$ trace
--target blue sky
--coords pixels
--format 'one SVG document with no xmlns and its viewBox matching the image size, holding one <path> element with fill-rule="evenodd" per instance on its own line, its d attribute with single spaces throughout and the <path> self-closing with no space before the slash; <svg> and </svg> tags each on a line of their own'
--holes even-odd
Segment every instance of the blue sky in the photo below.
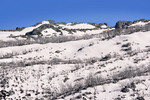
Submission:
<svg viewBox="0 0 150 100">
<path fill-rule="evenodd" d="M 30 26 L 34 24 L 43 20 L 54 20 L 57 22 L 90 22 L 101 23 L 106 22 L 111 26 L 115 25 L 115 23 L 119 20 L 129 20 L 131 21 L 143 18 L 150 19 L 150 0 L 0 0 L 0 30 L 9 29 L 14 29 L 17 27 L 25 27 Z"/>
</svg>

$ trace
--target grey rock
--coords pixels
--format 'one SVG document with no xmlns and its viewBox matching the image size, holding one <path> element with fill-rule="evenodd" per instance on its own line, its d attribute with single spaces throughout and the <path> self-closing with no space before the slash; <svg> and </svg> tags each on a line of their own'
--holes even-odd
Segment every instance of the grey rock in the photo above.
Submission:
<svg viewBox="0 0 150 100">
<path fill-rule="evenodd" d="M 144 97 L 137 97 L 136 100 L 145 100 Z"/>
<path fill-rule="evenodd" d="M 111 55 L 106 55 L 106 56 L 101 58 L 100 61 L 106 61 L 110 59 L 111 59 Z"/>
<path fill-rule="evenodd" d="M 99 23 L 99 26 L 105 25 L 108 26 L 108 24 L 106 23 Z"/>
<path fill-rule="evenodd" d="M 124 29 L 128 28 L 129 25 L 132 25 L 132 22 L 130 21 L 118 21 L 115 26 L 116 29 Z"/>
<path fill-rule="evenodd" d="M 20 28 L 22 27 L 16 27 L 17 32 L 18 31 L 22 31 L 22 30 L 26 28 L 24 27 Z"/>
<path fill-rule="evenodd" d="M 130 91 L 129 90 L 126 85 L 125 87 L 121 89 L 121 92 L 125 93 Z"/>
<path fill-rule="evenodd" d="M 132 44 L 130 43 L 126 43 L 128 44 L 123 44 L 122 47 L 128 47 Z"/>
<path fill-rule="evenodd" d="M 150 20 L 143 19 L 139 19 L 141 20 L 136 20 L 132 23 L 143 22 L 148 22 Z"/>
<path fill-rule="evenodd" d="M 42 25 L 39 27 L 30 32 L 28 32 L 24 35 L 28 36 L 37 35 L 42 35 L 42 33 L 41 32 L 46 29 L 48 28 L 52 28 L 53 29 L 57 32 L 58 32 L 62 33 L 60 29 L 59 31 L 59 29 L 54 27 L 53 25 L 49 24 L 46 24 Z"/>
</svg>

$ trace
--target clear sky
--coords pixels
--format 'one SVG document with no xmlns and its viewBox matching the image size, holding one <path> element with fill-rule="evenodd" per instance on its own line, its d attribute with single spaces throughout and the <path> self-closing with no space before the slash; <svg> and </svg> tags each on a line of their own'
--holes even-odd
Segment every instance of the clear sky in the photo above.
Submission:
<svg viewBox="0 0 150 100">
<path fill-rule="evenodd" d="M 129 20 L 131 21 L 143 18 L 150 19 L 150 0 L 0 0 L 0 30 L 9 29 L 14 29 L 17 27 L 25 27 L 30 26 L 34 24 L 43 20 L 54 20 L 57 22 L 90 22 L 101 23 L 105 22 L 109 24 L 107 25 L 114 26 L 117 21 L 120 20 Z"/>
</svg>

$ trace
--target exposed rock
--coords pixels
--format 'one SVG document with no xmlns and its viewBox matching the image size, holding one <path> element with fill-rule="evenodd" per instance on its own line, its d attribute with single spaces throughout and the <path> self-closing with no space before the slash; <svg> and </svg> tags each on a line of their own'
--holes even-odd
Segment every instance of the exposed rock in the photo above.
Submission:
<svg viewBox="0 0 150 100">
<path fill-rule="evenodd" d="M 48 20 L 50 24 L 55 24 L 55 21 L 53 20 Z"/>
<path fill-rule="evenodd" d="M 113 99 L 115 100 L 121 100 L 121 98 L 119 97 L 117 98 Z"/>
<path fill-rule="evenodd" d="M 122 47 L 128 47 L 132 44 L 130 43 L 126 43 L 128 44 L 123 44 Z"/>
<path fill-rule="evenodd" d="M 62 51 L 58 50 L 56 51 L 54 52 L 56 53 L 60 53 Z"/>
<path fill-rule="evenodd" d="M 25 95 L 27 96 L 31 96 L 31 94 L 29 93 L 27 94 Z"/>
<path fill-rule="evenodd" d="M 59 29 L 54 27 L 53 25 L 49 24 L 44 24 L 39 27 L 30 32 L 27 32 L 25 35 L 29 36 L 34 35 L 42 35 L 42 33 L 41 32 L 46 29 L 49 28 L 53 29 L 57 32 L 58 32 L 62 33 L 60 29 L 59 31 Z"/>
<path fill-rule="evenodd" d="M 121 49 L 124 51 L 131 51 L 133 49 L 130 47 L 126 48 Z"/>
<path fill-rule="evenodd" d="M 129 90 L 126 85 L 125 87 L 121 89 L 121 92 L 125 93 L 130 91 Z"/>
<path fill-rule="evenodd" d="M 100 23 L 99 26 L 99 28 L 107 28 L 108 26 L 107 25 L 109 24 L 105 23 Z"/>
<path fill-rule="evenodd" d="M 118 21 L 115 26 L 116 29 L 124 29 L 129 28 L 127 27 L 133 23 L 130 21 Z"/>
<path fill-rule="evenodd" d="M 145 100 L 144 97 L 137 97 L 136 100 Z"/>
<path fill-rule="evenodd" d="M 111 55 L 106 55 L 106 56 L 100 59 L 100 61 L 106 61 L 110 59 L 111 57 Z"/>
<path fill-rule="evenodd" d="M 83 50 L 83 46 L 82 48 L 80 48 L 79 47 L 78 52 L 82 50 Z"/>
<path fill-rule="evenodd" d="M 62 22 L 58 22 L 55 24 L 61 24 L 66 25 L 68 23 Z"/>
<path fill-rule="evenodd" d="M 136 20 L 132 23 L 143 22 L 148 22 L 150 20 L 143 19 L 139 19 L 141 20 Z"/>
<path fill-rule="evenodd" d="M 134 90 L 135 92 L 136 84 L 133 82 L 132 82 L 129 87 L 130 88 Z"/>
<path fill-rule="evenodd" d="M 34 29 L 36 30 L 30 31 L 32 32 L 28 32 L 24 35 L 28 36 L 37 35 L 41 35 L 42 33 L 38 30 Z"/>
<path fill-rule="evenodd" d="M 81 99 L 82 97 L 83 96 L 79 95 L 75 98 L 77 99 Z"/>
<path fill-rule="evenodd" d="M 21 27 L 16 27 L 17 32 L 18 31 L 23 31 L 21 30 L 25 29 L 25 27 L 19 28 Z"/>
<path fill-rule="evenodd" d="M 107 22 L 106 24 L 105 22 L 104 25 L 108 26 Z"/>
</svg>

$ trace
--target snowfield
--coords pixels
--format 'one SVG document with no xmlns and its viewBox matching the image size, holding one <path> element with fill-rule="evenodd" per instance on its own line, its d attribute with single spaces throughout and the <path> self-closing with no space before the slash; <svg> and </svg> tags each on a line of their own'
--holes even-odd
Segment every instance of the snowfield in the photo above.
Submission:
<svg viewBox="0 0 150 100">
<path fill-rule="evenodd" d="M 17 43 L 17 41 L 22 41 L 30 38 L 30 41 L 34 41 L 35 37 L 41 38 L 41 36 L 25 36 L 26 33 L 32 31 L 41 26 L 47 24 L 51 23 L 47 21 L 40 22 L 40 24 L 26 28 L 20 31 L 0 31 L 0 41 L 4 46 L 0 48 L 0 100 L 150 100 L 150 31 L 143 31 L 133 32 L 132 34 L 120 35 L 107 39 L 102 39 L 103 32 L 108 31 L 115 30 L 115 28 L 110 28 L 106 25 L 100 26 L 103 28 L 96 28 L 96 26 L 86 23 L 80 23 L 74 24 L 70 23 L 66 24 L 54 24 L 52 28 L 47 28 L 41 31 L 43 37 L 54 37 L 54 36 L 58 38 L 62 36 L 70 37 L 73 36 L 78 39 L 73 40 L 69 40 L 64 42 L 56 43 L 49 42 L 39 43 L 32 42 L 30 43 L 19 45 L 18 44 L 10 45 L 12 42 Z M 139 22 L 128 27 L 137 26 L 143 26 L 149 23 L 147 22 Z M 97 35 L 94 37 L 89 37 L 85 39 L 79 38 L 86 35 Z M 60 31 L 56 30 L 57 27 Z"/>
<path fill-rule="evenodd" d="M 92 25 L 91 25 L 83 23 L 78 24 L 74 25 L 70 25 L 72 24 L 70 23 L 68 24 L 62 28 L 73 29 L 91 29 L 96 28 Z"/>
</svg>

